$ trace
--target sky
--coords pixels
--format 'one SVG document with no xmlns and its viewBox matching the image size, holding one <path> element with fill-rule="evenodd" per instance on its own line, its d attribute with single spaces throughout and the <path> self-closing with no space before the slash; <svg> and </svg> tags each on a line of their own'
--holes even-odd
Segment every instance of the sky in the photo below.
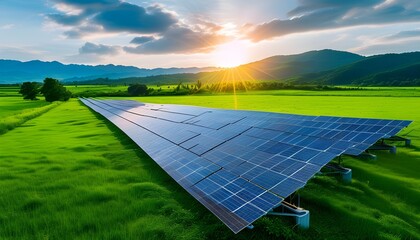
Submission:
<svg viewBox="0 0 420 240">
<path fill-rule="evenodd" d="M 168 67 L 204 67 L 208 66 L 231 67 L 265 58 L 270 56 L 296 54 L 311 50 L 330 49 L 348 51 L 367 56 L 386 53 L 420 51 L 420 0 L 414 0 L 218 0 L 38 0 L 34 1 L 22 0 L 0 0 L 0 59 L 59 61 L 65 63 L 87 64 L 92 65 L 107 64 L 130 65 L 145 68 Z"/>
</svg>

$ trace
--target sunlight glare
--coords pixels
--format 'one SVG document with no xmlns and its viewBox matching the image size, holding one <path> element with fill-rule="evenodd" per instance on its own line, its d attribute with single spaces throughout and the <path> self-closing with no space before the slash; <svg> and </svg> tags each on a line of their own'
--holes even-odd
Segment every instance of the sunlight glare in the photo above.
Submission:
<svg viewBox="0 0 420 240">
<path fill-rule="evenodd" d="M 228 43 L 218 46 L 215 51 L 214 58 L 214 62 L 216 66 L 225 68 L 229 68 L 236 67 L 247 62 L 248 58 L 247 53 L 247 49 L 246 42 L 244 41 L 233 41 Z"/>
</svg>

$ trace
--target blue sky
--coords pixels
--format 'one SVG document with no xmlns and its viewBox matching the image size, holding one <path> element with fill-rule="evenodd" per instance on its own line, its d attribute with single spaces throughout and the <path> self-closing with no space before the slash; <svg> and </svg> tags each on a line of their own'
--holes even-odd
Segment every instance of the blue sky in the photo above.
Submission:
<svg viewBox="0 0 420 240">
<path fill-rule="evenodd" d="M 159 1 L 141 0 L 39 0 L 35 1 L 19 0 L 1 0 L 0 5 L 0 59 L 30 60 L 37 59 L 49 61 L 56 60 L 66 63 L 135 65 L 141 67 L 231 66 L 275 55 L 291 54 L 326 48 L 349 51 L 365 55 L 371 55 L 392 52 L 420 51 L 420 0 L 299 0 L 293 1 L 265 0 L 261 1 L 249 0 L 163 0 Z"/>
</svg>

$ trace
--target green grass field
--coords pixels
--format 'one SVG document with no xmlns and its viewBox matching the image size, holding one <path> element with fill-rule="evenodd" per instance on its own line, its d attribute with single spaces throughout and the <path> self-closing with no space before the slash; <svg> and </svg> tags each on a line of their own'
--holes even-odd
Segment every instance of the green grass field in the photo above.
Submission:
<svg viewBox="0 0 420 240">
<path fill-rule="evenodd" d="M 344 165 L 353 169 L 353 180 L 351 184 L 345 184 L 335 177 L 318 176 L 313 179 L 301 190 L 301 206 L 311 211 L 311 228 L 307 230 L 298 229 L 291 218 L 267 216 L 255 222 L 253 230 L 245 230 L 235 235 L 208 211 L 191 197 L 123 133 L 103 118 L 90 110 L 74 99 L 58 106 L 0 136 L 0 239 L 320 239 L 420 239 L 420 110 L 420 95 L 417 89 L 410 88 L 406 90 L 386 89 L 389 95 L 376 95 L 368 91 L 342 92 L 341 96 L 315 95 L 313 91 L 271 91 L 242 93 L 235 96 L 227 94 L 199 96 L 157 97 L 146 97 L 132 98 L 143 102 L 186 104 L 211 107 L 322 115 L 408 119 L 416 121 L 399 135 L 411 137 L 413 146 L 405 148 L 400 144 L 396 155 L 385 152 L 376 152 L 379 160 L 361 160 L 345 157 Z M 0 103 L 13 109 L 13 101 L 6 103 L 10 97 L 0 97 Z"/>
</svg>

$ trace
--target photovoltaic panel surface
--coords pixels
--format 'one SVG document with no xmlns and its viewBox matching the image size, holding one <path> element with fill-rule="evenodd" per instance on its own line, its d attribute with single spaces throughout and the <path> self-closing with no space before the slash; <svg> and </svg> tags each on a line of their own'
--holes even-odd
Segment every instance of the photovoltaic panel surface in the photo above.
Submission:
<svg viewBox="0 0 420 240">
<path fill-rule="evenodd" d="M 340 154 L 358 155 L 380 139 L 393 136 L 411 123 L 410 121 L 299 115 L 249 111 L 238 111 L 175 105 L 147 104 L 125 100 L 108 100 L 80 99 L 83 103 L 109 120 L 122 130 L 176 181 L 188 192 L 228 226 L 233 232 L 237 233 L 278 205 L 288 196 L 299 189 L 325 165 Z"/>
</svg>

